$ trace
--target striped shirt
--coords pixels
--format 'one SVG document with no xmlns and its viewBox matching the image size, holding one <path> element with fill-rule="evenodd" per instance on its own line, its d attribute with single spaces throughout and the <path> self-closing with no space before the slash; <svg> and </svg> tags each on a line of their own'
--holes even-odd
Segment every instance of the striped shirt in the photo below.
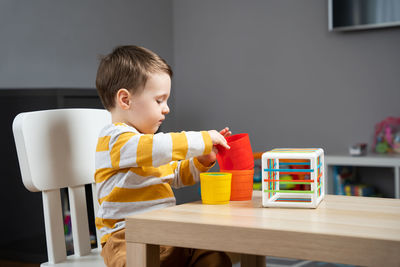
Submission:
<svg viewBox="0 0 400 267">
<path fill-rule="evenodd" d="M 110 234 L 125 227 L 125 218 L 133 214 L 175 205 L 176 201 L 171 186 L 177 188 L 194 184 L 199 181 L 199 173 L 207 171 L 210 167 L 204 166 L 194 157 L 210 153 L 212 149 L 212 141 L 208 131 L 193 132 L 141 134 L 134 128 L 122 123 L 114 123 L 103 128 L 100 133 L 96 149 L 95 164 L 95 178 L 98 201 L 100 206 L 96 216 L 96 226 L 100 233 L 102 245 L 106 242 Z"/>
</svg>

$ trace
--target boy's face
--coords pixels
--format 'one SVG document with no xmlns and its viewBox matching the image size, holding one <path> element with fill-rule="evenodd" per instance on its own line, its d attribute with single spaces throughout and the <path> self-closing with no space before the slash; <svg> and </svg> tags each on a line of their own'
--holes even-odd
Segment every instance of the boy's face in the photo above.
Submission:
<svg viewBox="0 0 400 267">
<path fill-rule="evenodd" d="M 158 129 L 164 120 L 166 114 L 170 112 L 167 102 L 170 95 L 171 81 L 170 76 L 165 73 L 154 73 L 149 76 L 144 88 L 141 92 L 132 95 L 131 99 L 132 101 L 129 110 L 129 123 L 140 132 L 146 134 L 154 134 Z"/>
</svg>

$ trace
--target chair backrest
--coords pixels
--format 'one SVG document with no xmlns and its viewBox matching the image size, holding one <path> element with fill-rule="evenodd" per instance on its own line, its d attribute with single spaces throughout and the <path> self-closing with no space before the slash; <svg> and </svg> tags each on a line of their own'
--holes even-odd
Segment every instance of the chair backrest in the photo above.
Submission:
<svg viewBox="0 0 400 267">
<path fill-rule="evenodd" d="M 55 110 L 49 110 L 21 113 L 16 116 L 13 123 L 13 131 L 23 183 L 28 190 L 35 192 L 41 191 L 43 196 L 43 206 L 45 221 L 47 249 L 49 262 L 54 263 L 66 260 L 66 249 L 60 191 L 61 188 L 68 188 L 68 194 L 70 203 L 71 220 L 74 254 L 81 256 L 88 255 L 91 251 L 85 189 L 85 184 L 92 184 L 92 199 L 95 211 L 97 211 L 98 205 L 94 183 L 94 163 L 96 146 L 99 132 L 107 124 L 111 123 L 111 116 L 106 110 L 96 109 L 59 109 Z"/>
</svg>

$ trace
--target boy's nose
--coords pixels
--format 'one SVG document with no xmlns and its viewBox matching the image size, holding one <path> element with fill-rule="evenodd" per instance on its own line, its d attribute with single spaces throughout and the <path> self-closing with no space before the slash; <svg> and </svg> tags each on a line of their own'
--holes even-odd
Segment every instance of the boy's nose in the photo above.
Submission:
<svg viewBox="0 0 400 267">
<path fill-rule="evenodd" d="M 171 111 L 170 110 L 168 106 L 167 104 L 163 109 L 162 113 L 163 111 L 163 114 L 167 114 Z"/>
</svg>

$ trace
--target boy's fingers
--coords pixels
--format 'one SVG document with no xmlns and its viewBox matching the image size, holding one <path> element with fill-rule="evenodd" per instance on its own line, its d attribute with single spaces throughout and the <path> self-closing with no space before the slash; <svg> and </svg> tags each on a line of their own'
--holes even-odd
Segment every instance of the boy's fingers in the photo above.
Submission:
<svg viewBox="0 0 400 267">
<path fill-rule="evenodd" d="M 220 131 L 220 134 L 224 136 L 225 137 L 231 136 L 233 134 L 231 133 L 233 132 L 229 131 L 229 127 L 225 127 L 224 129 Z"/>
<path fill-rule="evenodd" d="M 224 134 L 230 130 L 228 129 L 230 128 L 226 127 L 219 132 L 222 134 Z"/>
<path fill-rule="evenodd" d="M 225 144 L 222 144 L 220 145 L 227 149 L 230 149 L 229 145 Z"/>
<path fill-rule="evenodd" d="M 220 145 L 225 148 L 230 150 L 230 146 L 227 144 L 227 140 L 225 138 L 225 136 L 229 135 L 232 132 L 230 132 L 228 127 L 227 127 L 219 132 L 212 130 L 209 131 L 214 145 Z"/>
<path fill-rule="evenodd" d="M 230 147 L 227 143 L 226 139 L 224 137 L 221 143 L 221 145 L 227 149 L 230 149 Z"/>
</svg>

